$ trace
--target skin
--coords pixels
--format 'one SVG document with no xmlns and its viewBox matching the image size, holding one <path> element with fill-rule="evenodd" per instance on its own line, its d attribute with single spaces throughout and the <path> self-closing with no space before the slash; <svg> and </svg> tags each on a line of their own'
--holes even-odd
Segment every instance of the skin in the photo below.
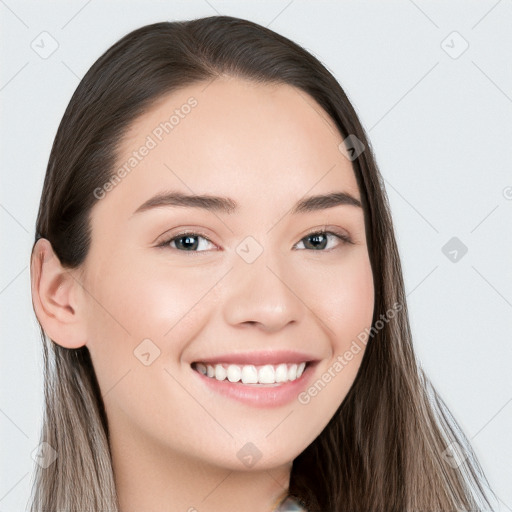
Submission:
<svg viewBox="0 0 512 512">
<path fill-rule="evenodd" d="M 192 510 L 267 512 L 288 484 L 293 460 L 318 436 L 338 408 L 353 383 L 364 353 L 364 347 L 308 405 L 295 401 L 277 408 L 258 409 L 216 394 L 201 383 L 189 365 L 205 356 L 270 348 L 302 350 L 320 360 L 311 383 L 322 377 L 359 334 L 371 326 L 375 288 L 366 244 L 363 208 L 347 205 L 293 215 L 288 210 L 304 196 L 344 191 L 361 200 L 351 163 L 337 148 L 343 139 L 330 118 L 310 96 L 287 85 L 264 85 L 224 76 L 208 84 L 196 84 L 165 97 L 134 122 L 124 139 L 117 159 L 121 166 L 159 124 L 193 95 L 199 104 L 116 186 L 95 204 L 91 213 L 92 243 L 84 265 L 69 272 L 63 269 L 44 238 L 37 243 L 32 264 L 32 289 L 35 312 L 51 340 L 69 348 L 88 346 L 102 392 L 109 423 L 115 479 L 122 512 L 148 511 L 173 512 Z M 238 213 L 208 212 L 198 208 L 162 207 L 131 215 L 144 201 L 165 190 L 230 197 L 241 205 Z M 185 229 L 207 235 L 211 243 L 201 237 L 195 253 L 179 247 L 180 238 L 160 249 L 157 244 Z M 306 235 L 325 226 L 351 236 L 352 245 L 329 235 L 328 247 L 315 250 Z M 249 265 L 235 250 L 250 235 L 263 247 L 262 255 Z M 138 345 L 149 337 L 161 353 L 148 367 L 133 355 Z M 263 454 L 255 465 L 247 468 L 235 454 L 249 441 Z"/>
</svg>

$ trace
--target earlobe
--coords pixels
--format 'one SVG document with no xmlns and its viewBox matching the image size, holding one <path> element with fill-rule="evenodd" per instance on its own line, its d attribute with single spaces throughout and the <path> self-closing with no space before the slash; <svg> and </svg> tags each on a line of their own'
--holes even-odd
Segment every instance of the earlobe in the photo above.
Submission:
<svg viewBox="0 0 512 512">
<path fill-rule="evenodd" d="M 78 348 L 86 344 L 86 334 L 84 313 L 77 300 L 77 289 L 80 285 L 70 270 L 62 266 L 50 243 L 47 239 L 41 238 L 35 244 L 31 258 L 31 288 L 33 308 L 38 319 L 46 335 L 57 344 L 67 348 Z"/>
</svg>

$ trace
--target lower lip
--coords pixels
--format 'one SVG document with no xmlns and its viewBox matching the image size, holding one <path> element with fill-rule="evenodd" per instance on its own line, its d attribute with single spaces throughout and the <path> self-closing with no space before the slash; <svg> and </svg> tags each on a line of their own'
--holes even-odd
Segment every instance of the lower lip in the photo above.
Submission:
<svg viewBox="0 0 512 512">
<path fill-rule="evenodd" d="M 243 384 L 241 381 L 233 383 L 228 380 L 219 381 L 216 378 L 208 377 L 196 370 L 191 370 L 211 389 L 220 394 L 257 408 L 270 408 L 282 406 L 293 401 L 307 386 L 312 377 L 316 365 L 319 361 L 308 363 L 303 373 L 298 379 L 275 385 L 267 385 Z"/>
</svg>

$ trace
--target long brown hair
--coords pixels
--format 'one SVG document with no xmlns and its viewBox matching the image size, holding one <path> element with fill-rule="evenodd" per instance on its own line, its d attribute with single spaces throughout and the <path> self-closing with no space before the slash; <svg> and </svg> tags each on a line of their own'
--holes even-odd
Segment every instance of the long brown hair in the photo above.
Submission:
<svg viewBox="0 0 512 512">
<path fill-rule="evenodd" d="M 113 177 L 118 145 L 129 126 L 163 96 L 191 84 L 208 81 L 225 74 L 264 83 L 289 84 L 312 96 L 334 121 L 344 139 L 353 134 L 366 148 L 352 163 L 364 208 L 366 234 L 375 287 L 374 324 L 398 303 L 402 308 L 369 338 L 357 377 L 349 392 L 324 430 L 292 463 L 289 491 L 311 511 L 332 512 L 489 510 L 488 484 L 468 441 L 417 362 L 413 350 L 402 272 L 385 188 L 365 131 L 341 86 L 317 58 L 290 40 L 251 21 L 225 16 L 214 16 L 195 20 L 157 23 L 138 28 L 120 39 L 95 62 L 78 85 L 61 120 L 49 158 L 37 220 L 36 237 L 48 239 L 61 263 L 69 269 L 78 267 L 86 258 L 91 238 L 89 215 L 97 199 L 93 191 Z M 41 326 L 45 372 L 45 408 L 41 440 L 50 444 L 59 455 L 48 468 L 35 467 L 31 511 L 118 511 L 118 506 L 109 448 L 108 423 L 88 348 L 67 349 L 48 339 Z M 455 447 L 464 454 L 457 465 L 446 454 Z"/>
</svg>

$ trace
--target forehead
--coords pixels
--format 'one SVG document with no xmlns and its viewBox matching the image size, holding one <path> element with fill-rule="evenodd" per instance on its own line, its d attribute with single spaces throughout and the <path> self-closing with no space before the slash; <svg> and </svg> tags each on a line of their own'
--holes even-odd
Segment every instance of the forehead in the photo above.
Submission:
<svg viewBox="0 0 512 512">
<path fill-rule="evenodd" d="M 237 197 L 239 204 L 271 203 L 277 201 L 287 203 L 305 195 L 342 189 L 355 196 L 359 195 L 351 163 L 338 148 L 343 139 L 334 122 L 314 99 L 301 90 L 284 84 L 262 84 L 238 78 L 223 77 L 210 82 L 197 83 L 160 98 L 151 108 L 133 122 L 120 144 L 117 155 L 116 172 L 124 168 L 123 177 L 107 196 L 109 203 L 129 201 L 134 208 L 161 190 L 178 190 L 185 193 L 215 193 Z"/>
</svg>

